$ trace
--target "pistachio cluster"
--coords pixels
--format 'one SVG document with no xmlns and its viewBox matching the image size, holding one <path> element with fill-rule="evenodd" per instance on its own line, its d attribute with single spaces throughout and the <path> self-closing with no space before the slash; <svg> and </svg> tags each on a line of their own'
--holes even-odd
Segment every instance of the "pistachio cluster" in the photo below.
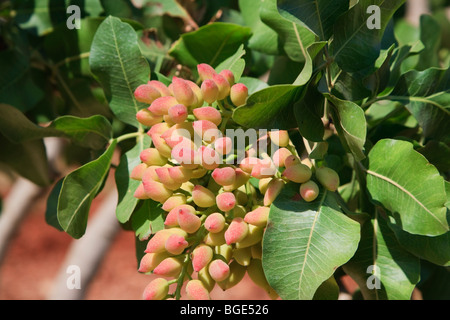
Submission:
<svg viewBox="0 0 450 320">
<path fill-rule="evenodd" d="M 313 171 L 295 152 L 287 131 L 273 131 L 259 139 L 257 143 L 270 142 L 277 147 L 272 156 L 265 153 L 261 154 L 254 145 L 245 146 L 245 155 L 241 160 L 236 157 L 233 140 L 225 132 L 234 108 L 245 104 L 248 96 L 248 89 L 243 83 L 235 83 L 235 78 L 231 70 L 216 71 L 206 63 L 197 66 L 201 84 L 173 76 L 171 85 L 167 86 L 158 81 L 150 81 L 136 89 L 135 96 L 138 101 L 146 103 L 150 106 L 138 112 L 136 117 L 139 122 L 149 128 L 147 134 L 151 137 L 153 146 L 142 151 L 140 155 L 141 164 L 135 167 L 130 178 L 141 181 L 134 195 L 139 199 L 151 199 L 159 203 L 164 211 L 164 229 L 155 233 L 149 240 L 139 268 L 141 273 L 151 273 L 160 276 L 148 284 L 144 292 L 144 299 L 155 299 L 180 298 L 182 285 L 186 282 L 185 291 L 188 299 L 210 299 L 210 293 L 216 284 L 224 290 L 230 289 L 241 281 L 247 272 L 254 283 L 262 288 L 274 299 L 277 295 L 265 278 L 262 266 L 262 240 L 269 216 L 270 206 L 288 181 L 300 184 L 299 192 L 305 201 L 314 201 L 319 193 L 319 186 L 312 180 Z M 315 170 L 315 177 L 325 188 L 335 191 L 340 182 L 336 171 L 323 167 Z M 175 293 L 169 293 L 171 284 L 177 283 Z"/>
</svg>

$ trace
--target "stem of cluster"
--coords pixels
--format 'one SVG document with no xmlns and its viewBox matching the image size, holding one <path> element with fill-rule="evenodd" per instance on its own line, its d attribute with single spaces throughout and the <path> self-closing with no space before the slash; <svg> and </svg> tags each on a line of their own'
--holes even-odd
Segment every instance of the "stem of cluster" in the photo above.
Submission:
<svg viewBox="0 0 450 320">
<path fill-rule="evenodd" d="M 228 122 L 231 118 L 231 115 L 226 115 L 223 120 L 221 125 L 220 130 L 224 135 L 226 128 L 226 126 Z"/>
<path fill-rule="evenodd" d="M 292 145 L 289 145 L 285 147 L 294 155 L 298 157 L 299 157 L 299 155 L 296 148 Z"/>
<path fill-rule="evenodd" d="M 125 134 L 117 138 L 117 143 L 119 143 L 125 140 L 126 140 L 139 137 L 143 135 L 143 132 L 138 131 L 140 132 L 128 133 L 130 134 Z M 109 141 L 112 142 L 112 141 L 113 140 Z"/>
<path fill-rule="evenodd" d="M 228 110 L 233 110 L 233 105 L 229 103 L 231 102 L 227 99 L 228 100 L 225 100 L 223 101 L 225 105 L 225 108 Z M 227 111 L 230 112 L 232 113 L 232 111 Z"/>
<path fill-rule="evenodd" d="M 202 226 L 195 234 L 190 237 L 186 238 L 186 241 L 188 241 L 190 245 L 190 252 L 194 252 L 193 251 L 203 240 L 207 233 L 207 230 Z M 207 216 L 204 215 L 199 218 L 202 220 L 202 225 L 203 223 Z"/>
<path fill-rule="evenodd" d="M 307 152 L 308 152 L 308 158 L 312 152 L 312 150 L 308 140 L 307 139 L 303 137 L 303 141 Z M 311 161 L 314 167 L 315 167 L 315 159 L 311 159 Z"/>
<path fill-rule="evenodd" d="M 187 198 L 186 203 L 191 203 L 193 202 L 192 195 L 191 193 L 187 191 L 182 189 L 178 189 L 177 192 L 180 193 L 184 194 Z"/>
<path fill-rule="evenodd" d="M 186 254 L 183 264 L 182 270 L 179 277 L 175 281 L 177 284 L 177 286 L 175 294 L 175 298 L 176 300 L 180 300 L 181 298 L 181 291 L 184 281 L 185 276 L 190 262 L 190 259 L 189 254 Z"/>
<path fill-rule="evenodd" d="M 223 114 L 225 116 L 232 115 L 232 111 L 231 111 L 224 107 L 224 105 L 221 100 L 220 102 L 219 99 L 217 102 L 216 100 L 218 107 L 219 105 L 219 108 Z"/>
<path fill-rule="evenodd" d="M 245 184 L 245 188 L 248 200 L 247 206 L 250 208 L 253 206 L 253 193 L 251 188 L 252 188 L 251 184 L 249 181 Z"/>
<path fill-rule="evenodd" d="M 216 205 L 213 206 L 201 212 L 202 214 L 202 216 L 206 216 L 206 217 L 215 212 L 219 209 L 218 208 Z"/>
</svg>

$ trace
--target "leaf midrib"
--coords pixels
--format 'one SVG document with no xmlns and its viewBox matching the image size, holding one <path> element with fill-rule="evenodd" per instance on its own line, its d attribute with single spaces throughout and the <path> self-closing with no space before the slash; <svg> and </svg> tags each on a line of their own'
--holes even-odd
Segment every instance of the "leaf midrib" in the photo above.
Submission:
<svg viewBox="0 0 450 320">
<path fill-rule="evenodd" d="M 134 93 L 131 87 L 131 83 L 130 82 L 123 63 L 121 53 L 119 49 L 118 41 L 115 29 L 111 19 L 110 19 L 109 23 L 112 31 L 114 41 L 114 45 L 118 56 L 121 67 L 122 72 L 125 79 L 126 84 L 133 102 L 136 113 L 139 111 L 139 108 L 134 97 Z M 142 129 L 142 125 L 138 122 L 138 129 L 140 130 Z"/>
<path fill-rule="evenodd" d="M 109 136 L 104 135 L 102 131 L 92 129 L 88 126 L 81 126 L 77 128 L 68 128 L 66 127 L 62 129 L 59 129 L 53 126 L 54 129 L 59 131 L 63 134 L 69 133 L 73 134 L 78 132 L 82 133 L 84 132 L 88 133 L 92 133 L 99 136 L 103 138 L 107 141 L 109 141 L 111 137 Z M 66 116 L 55 120 L 53 124 L 57 123 L 58 120 L 69 120 L 76 119 L 74 120 L 79 120 L 82 118 L 78 118 L 70 116 Z M 83 119 L 83 122 L 95 120 L 95 117 L 100 121 L 104 121 L 100 118 L 101 116 L 94 116 L 89 118 Z M 81 123 L 81 125 L 82 125 L 86 123 Z M 105 124 L 107 124 L 106 121 Z"/>
<path fill-rule="evenodd" d="M 370 170 L 367 170 L 367 173 L 375 177 L 383 180 L 391 184 L 397 188 L 408 196 L 413 200 L 420 206 L 432 217 L 437 221 L 438 221 L 441 226 L 443 226 L 444 229 L 448 231 L 449 227 L 442 223 L 442 221 L 437 218 L 433 213 L 409 191 L 404 187 L 395 181 L 383 175 L 382 175 Z"/>
<path fill-rule="evenodd" d="M 90 198 L 90 197 L 92 193 L 90 191 L 81 201 L 80 203 L 74 211 L 73 215 L 71 215 L 71 217 L 69 220 L 65 229 L 66 233 L 69 230 L 72 224 L 72 223 L 77 215 L 77 214 L 82 206 L 83 206 L 86 200 L 86 199 Z M 95 188 L 99 187 L 98 186 L 98 184 L 96 184 Z"/>
<path fill-rule="evenodd" d="M 222 43 L 209 63 L 209 65 L 214 65 L 219 55 L 222 51 L 226 43 L 227 43 L 231 36 L 234 32 L 230 32 L 232 33 L 229 33 Z"/>
<path fill-rule="evenodd" d="M 112 23 L 110 21 L 110 26 L 112 31 L 115 47 L 119 60 L 122 72 L 126 82 L 128 90 L 129 90 L 131 96 L 132 94 L 133 96 L 133 91 L 131 88 L 127 73 L 126 73 L 124 65 L 123 66 L 122 56 L 118 45 L 116 32 Z M 133 99 L 133 103 L 135 107 L 136 113 L 138 110 L 138 108 L 136 103 Z"/>
<path fill-rule="evenodd" d="M 302 280 L 306 265 L 308 257 L 309 249 L 311 245 L 312 236 L 314 231 L 317 220 L 319 215 L 321 211 L 322 206 L 326 198 L 327 192 L 329 191 L 325 190 L 323 195 L 318 206 L 318 208 L 316 212 L 309 236 L 306 248 L 305 255 L 302 266 L 299 281 L 299 293 L 301 290 Z"/>
<path fill-rule="evenodd" d="M 80 209 L 83 206 L 87 199 L 89 199 L 96 191 L 94 190 L 98 190 L 99 186 L 102 184 L 108 170 L 105 170 L 105 171 L 101 178 L 87 193 L 85 197 L 80 201 L 80 203 L 73 212 L 73 214 L 71 215 L 66 227 L 63 227 L 66 232 L 70 229 L 75 218 L 75 216 L 77 216 Z M 64 179 L 63 184 L 61 188 L 61 190 L 62 191 L 66 182 L 66 179 Z M 58 203 L 60 203 L 62 192 L 61 192 L 58 198 Z M 111 156 L 109 154 L 108 156 L 108 162 L 112 161 L 111 160 Z M 105 153 L 106 154 L 108 153 L 109 149 L 110 148 L 108 148 Z M 98 159 L 97 160 L 101 160 L 101 157 Z M 78 169 L 79 170 L 82 168 Z"/>
<path fill-rule="evenodd" d="M 294 31 L 295 34 L 301 50 L 303 55 L 306 61 L 307 57 L 307 53 L 305 49 L 301 40 L 300 35 L 298 31 L 297 26 L 295 22 L 292 22 L 293 27 Z"/>
<path fill-rule="evenodd" d="M 314 0 L 315 5 L 316 9 L 317 16 L 321 34 L 321 39 L 324 40 L 325 40 L 325 36 L 324 34 L 322 22 L 320 13 L 319 9 L 319 5 L 317 0 Z"/>
<path fill-rule="evenodd" d="M 64 226 L 64 230 L 67 232 L 70 228 L 75 218 L 75 216 L 77 216 L 80 209 L 84 204 L 89 197 L 94 193 L 93 190 L 97 190 L 103 179 L 101 179 L 86 195 L 80 202 L 80 203 L 73 212 L 73 213 L 70 217 L 69 221 L 68 221 L 66 226 Z M 63 190 L 65 181 L 65 179 L 61 190 Z M 60 194 L 61 197 L 62 193 L 62 191 Z M 59 198 L 58 203 L 60 200 Z"/>
</svg>

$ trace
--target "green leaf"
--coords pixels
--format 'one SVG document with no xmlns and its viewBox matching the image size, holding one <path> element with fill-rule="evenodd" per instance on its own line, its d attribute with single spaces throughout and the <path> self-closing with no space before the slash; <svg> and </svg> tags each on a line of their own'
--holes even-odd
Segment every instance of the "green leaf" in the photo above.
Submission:
<svg viewBox="0 0 450 320">
<path fill-rule="evenodd" d="M 110 122 L 103 116 L 94 116 L 87 118 L 79 118 L 71 116 L 64 116 L 54 120 L 48 128 L 56 130 L 62 133 L 58 136 L 70 138 L 76 144 L 96 150 L 102 149 L 112 137 L 112 127 Z"/>
<path fill-rule="evenodd" d="M 340 289 L 333 275 L 328 280 L 324 281 L 319 287 L 314 295 L 313 300 L 338 300 L 340 291 Z"/>
<path fill-rule="evenodd" d="M 49 169 L 45 146 L 43 140 L 25 141 L 19 144 L 11 142 L 9 139 L 2 134 L 0 134 L 0 143 L 1 147 L 0 158 L 0 162 L 4 163 L 21 176 L 40 186 L 48 186 L 51 182 L 49 174 Z"/>
<path fill-rule="evenodd" d="M 267 80 L 268 85 L 293 84 L 296 79 L 303 68 L 305 64 L 302 62 L 296 62 L 291 60 L 287 55 L 281 55 L 274 58 L 273 64 L 269 70 L 270 71 L 269 76 Z"/>
<path fill-rule="evenodd" d="M 388 85 L 391 73 L 390 68 L 391 59 L 395 48 L 395 43 L 390 48 L 386 50 L 382 50 L 380 55 L 378 59 L 376 60 L 374 69 L 376 70 L 363 80 L 364 86 L 372 92 L 372 96 L 375 96 L 384 91 Z M 364 98 L 368 96 L 367 94 Z"/>
<path fill-rule="evenodd" d="M 158 72 L 156 72 L 152 74 L 152 80 L 157 80 L 161 82 L 167 86 L 169 86 L 171 84 L 172 80 L 168 77 Z"/>
<path fill-rule="evenodd" d="M 239 82 L 245 68 L 245 61 L 242 57 L 247 53 L 244 49 L 244 45 L 241 45 L 234 55 L 230 56 L 229 58 L 225 60 L 221 63 L 215 68 L 217 72 L 227 69 L 232 71 L 235 77 L 235 83 Z"/>
<path fill-rule="evenodd" d="M 134 97 L 134 92 L 137 87 L 148 82 L 150 78 L 150 69 L 147 62 L 140 51 L 135 30 L 129 24 L 121 22 L 120 19 L 110 16 L 100 25 L 94 38 L 91 49 L 90 62 L 92 73 L 96 76 L 103 87 L 111 109 L 118 119 L 135 127 L 140 128 L 140 124 L 136 121 L 136 113 L 141 109 L 145 107 L 145 104 L 138 103 Z"/>
<path fill-rule="evenodd" d="M 340 198 L 344 201 L 349 210 L 355 211 L 359 209 L 359 199 L 360 187 L 356 177 L 353 177 L 351 181 L 348 183 L 341 185 L 338 189 L 339 194 Z"/>
<path fill-rule="evenodd" d="M 450 170 L 450 146 L 442 142 L 440 142 L 435 140 L 431 140 L 423 147 L 416 150 L 426 157 L 428 161 L 434 165 L 437 169 L 443 172 L 446 172 Z"/>
<path fill-rule="evenodd" d="M 328 99 L 333 120 L 340 138 L 344 145 L 354 156 L 357 161 L 364 159 L 365 155 L 363 151 L 366 138 L 366 131 L 367 131 L 365 115 L 361 107 L 352 102 L 339 99 L 330 94 L 324 93 L 324 96 Z"/>
<path fill-rule="evenodd" d="M 326 0 L 278 0 L 278 7 L 281 13 L 292 21 L 304 23 L 306 25 L 318 36 L 320 40 L 328 40 L 332 36 L 334 23 L 339 17 L 339 16 L 347 11 L 349 7 L 349 1 L 345 0 L 330 1 Z"/>
<path fill-rule="evenodd" d="M 245 23 L 252 31 L 252 35 L 249 41 L 248 45 L 250 49 L 262 52 L 271 55 L 278 55 L 279 52 L 278 47 L 278 36 L 276 32 L 261 21 L 260 12 L 261 8 L 264 4 L 264 2 L 260 0 L 239 0 L 239 8 Z"/>
<path fill-rule="evenodd" d="M 356 72 L 372 67 L 380 53 L 381 41 L 384 31 L 389 21 L 395 12 L 406 0 L 361 0 L 337 20 L 334 27 L 334 39 L 330 46 L 330 51 L 336 62 L 344 71 L 351 72 Z M 366 13 L 369 5 L 377 5 L 380 9 L 380 29 L 369 29 L 367 25 L 367 21 L 371 15 Z"/>
<path fill-rule="evenodd" d="M 74 238 L 78 239 L 84 235 L 86 228 L 91 204 L 101 187 L 109 171 L 114 151 L 117 144 L 117 140 L 114 140 L 104 154 L 97 159 L 82 166 L 65 177 L 59 197 L 57 217 L 60 224 L 64 231 Z"/>
<path fill-rule="evenodd" d="M 394 51 L 395 45 L 393 45 L 387 50 L 382 50 L 380 55 L 376 61 L 374 67 L 370 72 L 366 70 L 360 75 L 358 72 L 350 74 L 344 71 L 341 72 L 336 80 L 331 92 L 339 98 L 352 101 L 361 101 L 369 96 L 373 97 L 384 91 L 389 81 L 391 72 L 390 71 L 390 64 L 392 55 Z"/>
<path fill-rule="evenodd" d="M 170 49 L 169 54 L 176 58 L 180 63 L 191 68 L 196 68 L 197 64 L 204 63 L 210 64 L 211 66 L 216 67 L 222 62 L 234 54 L 239 48 L 251 35 L 251 28 L 229 23 L 216 22 L 203 26 L 195 31 L 189 33 L 183 34 L 179 40 Z"/>
<path fill-rule="evenodd" d="M 292 60 L 298 62 L 304 62 L 307 55 L 307 48 L 316 41 L 316 36 L 308 27 L 301 23 L 291 21 L 283 17 L 279 12 L 277 8 L 277 0 L 268 0 L 261 3 L 260 16 L 262 21 L 267 25 L 278 33 L 279 39 L 279 46 L 287 55 Z"/>
<path fill-rule="evenodd" d="M 160 230 L 164 229 L 164 215 L 165 211 L 161 207 L 162 205 L 152 200 L 145 200 L 139 208 L 133 214 L 132 219 L 132 228 L 135 232 L 137 238 L 142 241 L 147 239 L 153 234 Z"/>
<path fill-rule="evenodd" d="M 394 37 L 400 48 L 401 47 L 411 44 L 418 41 L 420 37 L 420 31 L 419 27 L 414 25 L 410 23 L 407 19 L 403 18 L 395 22 L 394 29 Z"/>
<path fill-rule="evenodd" d="M 390 77 L 388 87 L 392 89 L 395 85 L 401 76 L 404 72 L 402 67 L 407 60 L 418 55 L 424 48 L 423 44 L 419 39 L 413 43 L 400 46 L 394 50 L 391 64 L 390 69 Z"/>
<path fill-rule="evenodd" d="M 445 205 L 449 210 L 450 208 L 450 183 L 449 181 L 445 181 L 444 183 L 446 192 L 447 198 Z"/>
<path fill-rule="evenodd" d="M 22 37 L 14 35 L 18 39 L 14 39 L 16 47 L 9 49 L 0 51 L 0 69 L 2 73 L 2 77 L 0 77 L 0 103 L 9 104 L 24 112 L 33 109 L 38 102 L 44 97 L 43 91 L 37 86 L 32 77 L 30 57 L 28 51 L 28 44 Z"/>
<path fill-rule="evenodd" d="M 47 203 L 45 215 L 45 219 L 47 224 L 55 228 L 60 231 L 63 231 L 63 229 L 60 225 L 57 216 L 58 201 L 60 193 L 64 179 L 60 179 L 54 186 L 52 190 L 47 199 Z"/>
<path fill-rule="evenodd" d="M 343 214 L 329 191 L 322 190 L 318 198 L 310 203 L 305 202 L 298 196 L 298 184 L 287 184 L 270 208 L 269 221 L 263 239 L 263 266 L 266 277 L 272 288 L 285 300 L 302 299 L 312 299 L 320 285 L 332 276 L 336 268 L 347 262 L 354 254 L 358 245 L 360 228 L 358 223 L 347 217 Z"/>
<path fill-rule="evenodd" d="M 326 42 L 316 42 L 307 47 L 304 66 L 301 72 L 293 84 L 296 85 L 305 85 L 310 79 L 313 74 L 313 60 L 318 54 L 322 49 L 325 46 Z"/>
<path fill-rule="evenodd" d="M 438 52 L 440 48 L 441 42 L 441 34 L 442 36 L 441 28 L 438 22 L 430 15 L 424 15 L 426 14 L 420 16 L 420 41 L 424 44 L 425 48 L 418 56 L 418 63 L 415 67 L 416 70 L 423 70 L 427 69 L 431 67 L 440 67 L 439 55 Z"/>
<path fill-rule="evenodd" d="M 383 139 L 378 142 L 369 153 L 369 168 L 367 172 L 367 187 L 373 200 L 380 203 L 393 214 L 396 224 L 405 231 L 414 234 L 429 236 L 436 236 L 441 235 L 449 231 L 447 212 L 445 205 L 446 199 L 444 181 L 435 167 L 431 165 L 422 155 L 414 150 L 412 144 L 406 141 Z"/>
<path fill-rule="evenodd" d="M 420 26 L 416 27 L 406 20 L 401 20 L 396 23 L 394 31 L 396 39 L 399 43 L 399 47 L 404 50 L 408 47 L 413 47 L 415 43 L 417 47 L 412 50 L 415 54 L 404 57 L 398 66 L 399 72 L 404 73 L 413 69 L 421 71 L 431 67 L 440 67 L 438 51 L 440 47 L 442 31 L 440 26 L 436 19 L 430 15 L 422 15 L 420 18 Z"/>
<path fill-rule="evenodd" d="M 443 235 L 432 237 L 410 234 L 394 224 L 390 224 L 389 226 L 393 231 L 399 243 L 407 250 L 414 255 L 421 259 L 423 259 L 438 265 L 445 266 L 450 266 L 450 232 L 444 233 Z"/>
<path fill-rule="evenodd" d="M 249 77 L 243 77 L 240 79 L 240 83 L 242 83 L 247 86 L 249 95 L 266 88 L 268 87 L 268 84 L 265 82 L 257 78 Z"/>
<path fill-rule="evenodd" d="M 447 128 L 450 121 L 450 69 L 445 70 L 436 68 L 432 68 L 422 71 L 412 70 L 402 75 L 392 92 L 385 98 L 400 102 L 410 111 L 424 131 L 423 133 L 425 137 L 432 138 L 446 142 L 450 142 L 450 135 Z"/>
<path fill-rule="evenodd" d="M 367 97 L 369 97 L 371 92 L 365 87 L 362 81 L 356 78 L 351 74 L 344 71 L 343 70 L 336 80 L 331 92 L 337 97 L 344 100 L 355 101 L 360 101 Z"/>
<path fill-rule="evenodd" d="M 412 292 L 420 277 L 420 260 L 402 248 L 395 237 L 394 233 L 390 230 L 385 221 L 376 213 L 374 219 L 370 220 L 366 220 L 361 229 L 361 240 L 357 251 L 353 258 L 343 266 L 344 271 L 354 279 L 358 284 L 365 300 L 410 300 Z M 379 286 L 371 287 L 371 285 L 376 285 L 378 281 Z M 368 268 L 372 266 L 372 270 Z"/>
<path fill-rule="evenodd" d="M 112 137 L 112 128 L 110 122 L 102 116 L 93 116 L 89 118 L 79 118 L 71 116 L 65 116 L 55 119 L 48 127 L 42 127 L 35 124 L 31 121 L 20 111 L 8 105 L 0 104 L 0 132 L 8 138 L 11 142 L 18 143 L 40 139 L 47 137 L 61 137 L 70 139 L 75 143 L 81 146 L 91 148 L 97 150 L 102 149 Z"/>
<path fill-rule="evenodd" d="M 410 113 L 406 110 L 401 103 L 395 101 L 386 100 L 378 102 L 371 105 L 365 112 L 369 130 L 383 130 L 382 124 L 385 123 L 401 125 L 405 125 L 404 118 L 413 118 Z M 408 127 L 416 127 L 418 122 L 416 122 Z"/>
<path fill-rule="evenodd" d="M 290 85 L 276 85 L 258 91 L 249 96 L 245 105 L 235 109 L 233 113 L 233 120 L 237 123 L 245 127 L 250 128 L 281 129 L 288 129 L 296 127 L 295 118 L 292 107 L 295 102 L 303 91 L 303 87 Z"/>
<path fill-rule="evenodd" d="M 135 166 L 141 163 L 139 155 L 142 151 L 150 146 L 151 142 L 148 135 L 143 135 L 138 138 L 136 146 L 122 156 L 118 167 L 115 173 L 115 179 L 119 196 L 118 203 L 116 210 L 116 215 L 120 223 L 125 223 L 129 220 L 140 200 L 134 197 L 134 193 L 141 182 L 130 178 L 130 175 Z"/>
<path fill-rule="evenodd" d="M 294 105 L 294 112 L 297 122 L 299 131 L 302 136 L 308 140 L 318 142 L 323 141 L 325 131 L 322 120 L 324 102 L 325 100 L 322 94 L 320 94 L 316 87 L 309 85 L 305 96 Z"/>
</svg>

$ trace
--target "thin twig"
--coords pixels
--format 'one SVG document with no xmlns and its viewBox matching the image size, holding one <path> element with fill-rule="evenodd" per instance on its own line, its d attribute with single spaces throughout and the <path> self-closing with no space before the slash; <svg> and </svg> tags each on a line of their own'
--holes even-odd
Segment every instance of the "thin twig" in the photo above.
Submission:
<svg viewBox="0 0 450 320">
<path fill-rule="evenodd" d="M 84 59 L 90 57 L 90 52 L 86 52 L 75 56 L 69 57 L 66 58 L 62 60 L 54 65 L 56 68 L 60 68 L 62 66 L 71 62 L 72 62 Z"/>
</svg>

